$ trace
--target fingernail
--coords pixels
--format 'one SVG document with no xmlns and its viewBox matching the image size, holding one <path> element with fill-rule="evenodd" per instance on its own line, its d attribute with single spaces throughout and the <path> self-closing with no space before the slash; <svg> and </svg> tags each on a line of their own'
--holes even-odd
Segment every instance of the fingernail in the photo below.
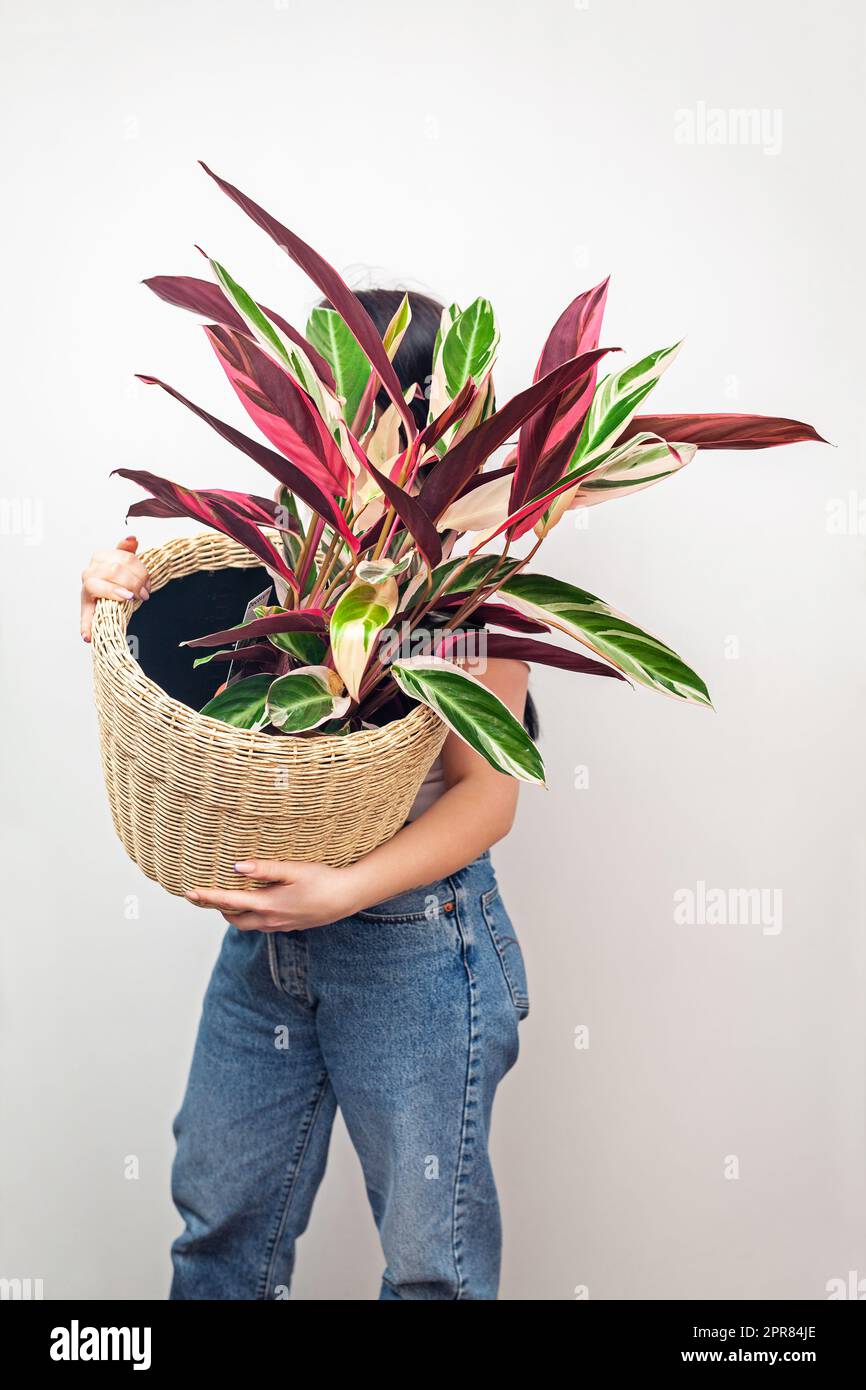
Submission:
<svg viewBox="0 0 866 1390">
<path fill-rule="evenodd" d="M 238 861 L 233 866 L 234 870 L 240 873 L 247 873 L 252 867 L 251 861 Z"/>
<path fill-rule="evenodd" d="M 135 596 L 134 593 L 124 588 L 117 587 L 116 592 L 117 595 L 126 600 L 133 600 Z"/>
<path fill-rule="evenodd" d="M 187 891 L 185 895 L 188 900 L 195 902 L 199 901 L 199 894 L 193 889 Z"/>
<path fill-rule="evenodd" d="M 87 633 L 82 631 L 81 634 L 82 640 L 86 643 L 90 642 L 90 637 Z"/>
<path fill-rule="evenodd" d="M 141 595 L 144 600 L 148 600 L 151 595 L 151 591 L 147 588 L 143 587 L 141 591 Z"/>
</svg>

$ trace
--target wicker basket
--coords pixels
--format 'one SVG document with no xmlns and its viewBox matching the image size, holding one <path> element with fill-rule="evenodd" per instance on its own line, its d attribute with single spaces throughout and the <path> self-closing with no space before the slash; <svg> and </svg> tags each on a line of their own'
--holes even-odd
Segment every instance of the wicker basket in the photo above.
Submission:
<svg viewBox="0 0 866 1390">
<path fill-rule="evenodd" d="M 177 895 L 193 887 L 253 887 L 233 872 L 232 863 L 248 858 L 315 860 L 333 865 L 347 865 L 388 839 L 401 827 L 425 776 L 443 744 L 447 729 L 431 711 L 420 705 L 402 719 L 368 732 L 301 739 L 244 731 L 202 715 L 169 696 L 145 674 L 128 649 L 125 630 L 134 605 L 106 599 L 97 604 L 92 637 L 94 683 L 103 769 L 114 825 L 126 851 L 146 875 Z M 259 565 L 259 561 L 234 541 L 206 534 L 171 541 L 140 556 L 157 588 L 196 571 Z"/>
</svg>

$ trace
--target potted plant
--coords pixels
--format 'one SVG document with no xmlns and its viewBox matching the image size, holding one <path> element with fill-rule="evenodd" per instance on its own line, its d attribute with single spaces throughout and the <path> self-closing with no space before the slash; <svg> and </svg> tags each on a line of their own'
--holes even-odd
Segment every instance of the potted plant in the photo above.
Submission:
<svg viewBox="0 0 866 1390">
<path fill-rule="evenodd" d="M 227 664 L 230 679 L 199 712 L 173 700 L 146 676 L 127 648 L 125 628 L 133 606 L 103 599 L 93 629 L 94 671 L 103 763 L 114 822 L 127 850 L 145 872 L 176 894 L 194 886 L 238 886 L 232 863 L 251 856 L 349 862 L 396 833 L 449 729 L 505 774 L 543 784 L 542 756 L 520 723 L 472 672 L 477 655 L 514 658 L 644 685 L 685 702 L 710 705 L 706 684 L 674 651 L 590 593 L 536 570 L 535 553 L 567 509 L 629 495 L 681 470 L 700 448 L 758 448 L 820 438 L 811 426 L 787 419 L 749 415 L 641 415 L 644 401 L 677 355 L 678 343 L 622 366 L 614 348 L 599 346 L 608 281 L 572 300 L 545 341 L 531 385 L 500 407 L 492 390 L 498 335 L 491 304 L 483 298 L 443 313 L 431 380 L 403 393 L 392 363 L 411 315 L 407 297 L 381 338 L 356 296 L 317 252 L 241 192 L 203 166 L 216 183 L 308 274 L 325 298 L 301 334 L 280 315 L 260 305 L 217 260 L 209 259 L 212 280 L 161 276 L 146 282 L 161 298 L 205 317 L 207 338 L 236 395 L 263 439 L 254 438 L 202 409 L 159 380 L 146 376 L 261 467 L 273 496 L 180 486 L 150 471 L 117 469 L 149 492 L 130 515 L 192 518 L 209 528 L 205 534 L 159 547 L 143 556 L 156 588 L 196 570 L 265 565 L 274 591 L 246 620 L 215 632 L 189 634 L 189 660 Z M 426 421 L 419 428 L 412 402 L 427 399 Z"/>
</svg>

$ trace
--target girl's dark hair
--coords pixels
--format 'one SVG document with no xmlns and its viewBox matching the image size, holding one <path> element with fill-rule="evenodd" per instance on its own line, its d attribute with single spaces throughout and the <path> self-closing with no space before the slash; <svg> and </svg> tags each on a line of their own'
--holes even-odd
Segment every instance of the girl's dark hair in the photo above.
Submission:
<svg viewBox="0 0 866 1390">
<path fill-rule="evenodd" d="M 417 383 L 426 398 L 411 402 L 412 411 L 419 429 L 426 423 L 427 411 L 426 397 L 432 372 L 434 346 L 444 307 L 431 297 L 414 291 L 407 291 L 412 317 L 394 360 L 395 371 L 404 390 Z M 356 291 L 356 294 L 382 337 L 402 301 L 404 290 L 373 289 Z M 390 401 L 386 392 L 381 390 L 376 402 L 384 410 Z"/>
<path fill-rule="evenodd" d="M 404 391 L 416 382 L 425 394 L 425 399 L 413 401 L 411 407 L 419 429 L 426 423 L 427 411 L 426 393 L 432 373 L 434 348 L 444 306 L 429 296 L 409 290 L 374 288 L 355 292 L 382 337 L 407 292 L 411 311 L 411 320 L 394 360 L 395 371 Z M 539 723 L 536 708 L 531 695 L 527 694 L 524 716 L 525 729 L 534 740 L 539 736 Z M 388 404 L 388 394 L 381 390 L 376 402 L 383 410 Z"/>
</svg>

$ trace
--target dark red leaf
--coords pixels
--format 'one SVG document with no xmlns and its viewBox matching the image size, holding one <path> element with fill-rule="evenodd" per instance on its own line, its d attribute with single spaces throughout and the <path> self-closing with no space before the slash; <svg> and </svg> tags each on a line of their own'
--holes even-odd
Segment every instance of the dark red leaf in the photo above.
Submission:
<svg viewBox="0 0 866 1390">
<path fill-rule="evenodd" d="M 488 457 L 535 411 L 540 409 L 568 387 L 589 376 L 597 361 L 612 349 L 596 349 L 565 362 L 517 395 L 450 449 L 431 471 L 422 488 L 420 496 L 427 513 L 436 520 L 459 494 Z"/>
<path fill-rule="evenodd" d="M 182 276 L 155 276 L 141 282 L 164 301 L 201 315 L 250 338 L 251 330 L 217 284 L 194 277 Z M 305 352 L 322 381 L 331 389 L 336 389 L 333 373 L 327 360 L 283 317 L 265 306 L 259 306 L 272 322 Z"/>
<path fill-rule="evenodd" d="M 313 281 L 341 316 L 357 340 L 403 420 L 410 439 L 415 437 L 418 431 L 412 413 L 405 402 L 398 378 L 375 325 L 359 300 L 335 269 L 312 248 L 238 189 L 214 173 L 204 162 L 200 161 L 203 169 L 233 201 L 237 203 L 295 262 Z"/>
<path fill-rule="evenodd" d="M 255 524 L 271 526 L 278 530 L 298 535 L 303 534 L 299 520 L 275 500 L 250 494 L 243 494 L 222 489 L 202 490 L 201 495 L 223 501 L 229 507 Z"/>
<path fill-rule="evenodd" d="M 635 416 L 616 442 L 621 443 L 643 431 L 654 433 L 670 442 L 693 443 L 704 449 L 758 449 L 800 442 L 826 442 L 811 425 L 791 419 L 750 414 L 670 414 L 654 416 Z"/>
<path fill-rule="evenodd" d="M 158 386 L 208 424 L 223 438 L 238 448 L 262 467 L 338 530 L 354 552 L 357 548 L 357 539 L 349 529 L 339 508 L 331 496 L 323 492 L 297 467 L 281 455 L 254 440 L 196 405 L 159 379 L 139 374 L 138 379 L 146 384 Z"/>
<path fill-rule="evenodd" d="M 238 647 L 224 652 L 214 653 L 210 659 L 210 663 L 231 662 L 239 664 L 248 664 L 253 663 L 258 665 L 276 667 L 280 664 L 281 654 L 278 648 L 269 643 L 264 643 Z"/>
<path fill-rule="evenodd" d="M 508 628 L 515 631 L 527 633 L 542 633 L 550 630 L 547 625 L 525 616 L 503 603 L 485 602 L 474 608 L 466 621 L 482 625 L 489 624 Z M 455 611 L 466 602 L 465 594 L 436 601 L 435 609 L 446 614 Z"/>
<path fill-rule="evenodd" d="M 285 509 L 271 499 L 219 489 L 198 489 L 198 496 L 207 499 L 213 498 L 222 502 L 238 515 L 256 525 L 266 525 L 282 531 L 299 534 L 301 530 L 298 520 L 294 517 L 285 515 Z M 188 513 L 166 499 L 148 498 L 130 506 L 126 516 L 175 517 L 183 516 Z"/>
<path fill-rule="evenodd" d="M 159 500 L 180 509 L 181 513 L 210 527 L 232 538 L 247 548 L 265 564 L 273 569 L 294 588 L 298 589 L 298 581 L 284 559 L 258 528 L 232 510 L 212 493 L 209 499 L 193 490 L 185 488 L 146 470 L 121 469 L 114 470 L 115 474 L 133 481 L 146 488 Z"/>
<path fill-rule="evenodd" d="M 543 485 L 538 475 L 543 456 L 566 435 L 580 429 L 595 388 L 596 372 L 594 368 L 585 381 L 568 388 L 527 419 L 521 429 L 518 445 L 517 464 L 510 500 L 510 510 L 516 510 L 531 496 L 536 495 Z M 534 380 L 538 380 L 566 360 L 597 348 L 609 281 L 605 281 L 575 298 L 559 317 L 549 335 L 537 364 Z M 550 482 L 555 480 L 548 468 L 546 472 Z"/>
<path fill-rule="evenodd" d="M 490 482 L 514 473 L 515 463 L 509 463 L 497 468 L 479 473 L 472 477 L 459 495 L 457 500 L 466 496 L 478 488 Z"/>
<path fill-rule="evenodd" d="M 434 420 L 430 421 L 419 434 L 418 446 L 422 449 L 432 449 L 439 441 L 453 424 L 463 417 L 474 402 L 479 391 L 470 377 L 466 382 L 457 395 Z"/>
<path fill-rule="evenodd" d="M 293 611 L 261 618 L 227 629 L 185 641 L 179 645 L 196 648 L 221 645 L 249 638 L 254 638 L 288 632 L 299 632 L 321 634 L 327 632 L 327 616 L 322 609 L 300 609 Z"/>
<path fill-rule="evenodd" d="M 396 513 L 412 537 L 431 569 L 436 567 L 442 559 L 442 543 L 434 523 L 421 501 L 407 492 L 369 461 L 365 459 L 364 466 L 372 475 Z"/>
<path fill-rule="evenodd" d="M 610 666 L 569 649 L 523 637 L 515 637 L 505 634 L 488 633 L 486 637 L 486 656 L 494 658 L 533 662 L 563 669 L 622 680 L 628 680 L 621 672 Z M 443 649 L 447 651 L 448 645 L 455 645 L 460 638 L 456 635 L 447 639 Z"/>
</svg>

